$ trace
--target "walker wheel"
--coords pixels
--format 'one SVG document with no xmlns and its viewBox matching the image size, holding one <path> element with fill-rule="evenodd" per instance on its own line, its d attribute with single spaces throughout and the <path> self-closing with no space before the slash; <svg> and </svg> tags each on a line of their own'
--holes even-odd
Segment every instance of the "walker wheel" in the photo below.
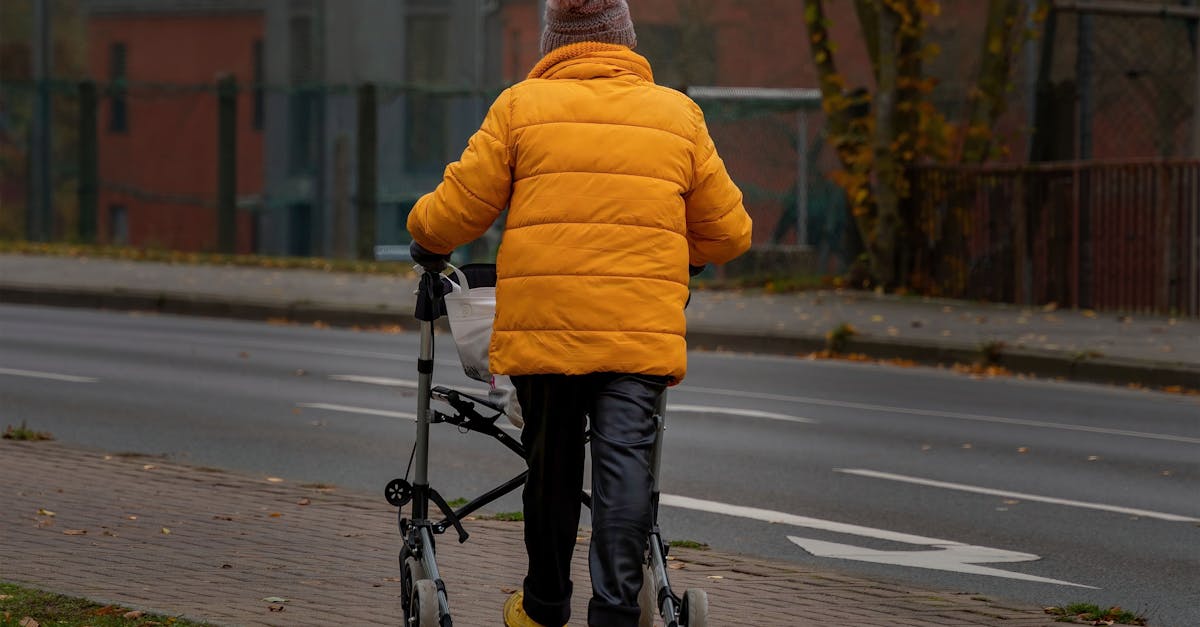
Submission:
<svg viewBox="0 0 1200 627">
<path fill-rule="evenodd" d="M 409 627 L 439 627 L 439 605 L 436 585 L 432 580 L 426 579 L 416 581 L 411 600 L 412 614 L 408 619 Z"/>
<path fill-rule="evenodd" d="M 415 582 L 424 578 L 424 572 L 420 562 L 405 551 L 401 555 L 401 600 L 406 619 L 410 617 L 411 611 L 411 599 Z"/>
<path fill-rule="evenodd" d="M 681 623 L 684 627 L 708 627 L 708 600 L 706 592 L 702 589 L 688 589 L 684 596 L 680 613 Z"/>
<path fill-rule="evenodd" d="M 390 505 L 397 507 L 402 507 L 412 500 L 414 491 L 412 485 L 402 479 L 394 479 L 389 482 L 385 488 L 385 498 Z"/>
<path fill-rule="evenodd" d="M 658 612 L 656 605 L 657 595 L 652 574 L 648 566 L 643 565 L 643 582 L 641 590 L 638 597 L 638 603 L 640 611 L 638 627 L 653 627 L 655 622 L 655 617 Z"/>
</svg>

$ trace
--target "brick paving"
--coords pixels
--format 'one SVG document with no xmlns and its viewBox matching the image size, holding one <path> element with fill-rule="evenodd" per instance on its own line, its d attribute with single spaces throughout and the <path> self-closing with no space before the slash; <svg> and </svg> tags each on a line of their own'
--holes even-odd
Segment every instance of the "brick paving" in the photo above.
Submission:
<svg viewBox="0 0 1200 627">
<path fill-rule="evenodd" d="M 340 489 L 186 466 L 151 457 L 114 455 L 47 442 L 0 442 L 0 580 L 222 625 L 395 625 L 400 622 L 396 514 L 379 496 L 348 493 Z M 710 593 L 710 625 L 802 626 L 807 625 L 1055 625 L 1039 608 L 834 574 L 793 564 L 720 553 L 676 548 L 670 577 L 677 590 L 701 586 Z M 499 626 L 502 601 L 520 585 L 524 564 L 520 524 L 472 519 L 467 525 L 472 539 L 460 546 L 451 534 L 439 537 L 438 560 L 449 590 L 456 626 Z M 586 532 L 582 532 L 574 566 L 576 589 L 573 625 L 583 625 L 587 597 Z M 271 612 L 265 597 L 287 598 L 283 612 Z"/>
</svg>

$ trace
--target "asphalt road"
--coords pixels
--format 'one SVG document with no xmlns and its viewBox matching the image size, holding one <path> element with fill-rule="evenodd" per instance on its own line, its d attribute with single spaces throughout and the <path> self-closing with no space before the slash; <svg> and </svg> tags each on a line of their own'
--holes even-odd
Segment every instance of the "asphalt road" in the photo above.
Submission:
<svg viewBox="0 0 1200 627">
<path fill-rule="evenodd" d="M 949 372 L 730 354 L 692 353 L 688 381 L 670 391 L 661 523 L 668 538 L 703 541 L 719 549 L 795 561 L 827 569 L 1044 604 L 1089 601 L 1146 613 L 1155 625 L 1200 625 L 1200 402 L 1193 398 L 1099 386 L 1008 379 L 976 380 Z M 0 305 L 0 426 L 25 421 L 65 442 L 112 451 L 168 456 L 182 462 L 375 492 L 404 469 L 414 439 L 414 396 L 416 336 L 188 318 Z M 448 498 L 475 496 L 521 470 L 521 461 L 490 439 L 438 424 L 431 447 L 433 484 Z M 462 374 L 448 338 L 438 338 L 437 383 L 479 388 Z M 493 512 L 520 509 L 514 494 L 494 505 Z"/>
</svg>

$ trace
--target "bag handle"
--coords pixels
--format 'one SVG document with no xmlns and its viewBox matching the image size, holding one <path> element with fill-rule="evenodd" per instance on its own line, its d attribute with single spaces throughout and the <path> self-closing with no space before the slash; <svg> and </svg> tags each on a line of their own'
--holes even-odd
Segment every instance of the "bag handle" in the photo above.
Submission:
<svg viewBox="0 0 1200 627">
<path fill-rule="evenodd" d="M 459 282 L 455 285 L 454 290 L 464 292 L 468 291 L 470 288 L 465 274 L 457 267 L 447 262 L 447 268 L 455 274 Z M 454 284 L 454 281 L 450 282 Z"/>
</svg>

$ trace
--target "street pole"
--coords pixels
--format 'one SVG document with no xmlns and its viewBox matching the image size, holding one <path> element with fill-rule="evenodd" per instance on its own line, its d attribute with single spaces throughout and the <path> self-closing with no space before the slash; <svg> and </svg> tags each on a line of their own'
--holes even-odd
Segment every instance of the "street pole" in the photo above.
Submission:
<svg viewBox="0 0 1200 627">
<path fill-rule="evenodd" d="M 53 63 L 52 54 L 52 34 L 50 10 L 50 0 L 34 0 L 34 42 L 32 58 L 32 67 L 36 90 L 31 138 L 32 142 L 30 160 L 31 188 L 27 209 L 27 238 L 32 241 L 48 241 L 53 231 L 53 213 L 51 205 L 51 158 L 52 135 L 50 115 L 50 82 Z"/>
</svg>

